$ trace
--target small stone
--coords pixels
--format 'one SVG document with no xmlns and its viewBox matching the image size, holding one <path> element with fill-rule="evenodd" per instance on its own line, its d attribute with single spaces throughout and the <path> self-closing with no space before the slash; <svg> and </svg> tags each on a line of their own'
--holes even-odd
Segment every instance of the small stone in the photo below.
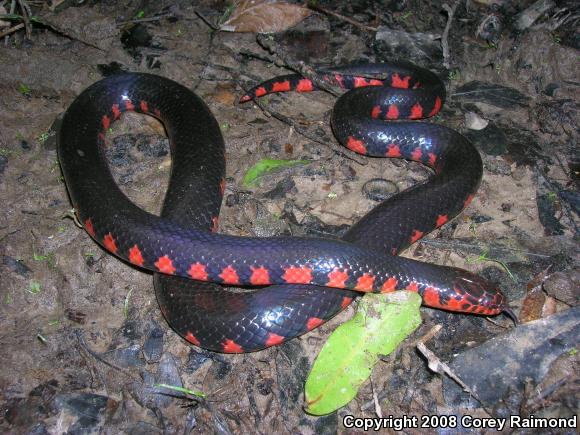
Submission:
<svg viewBox="0 0 580 435">
<path fill-rule="evenodd" d="M 392 196 L 397 193 L 399 189 L 396 184 L 391 181 L 383 179 L 376 178 L 370 180 L 365 183 L 362 189 L 363 194 L 370 200 L 379 202 L 384 200 Z"/>
<path fill-rule="evenodd" d="M 543 286 L 548 294 L 558 300 L 570 305 L 576 305 L 580 297 L 580 272 L 576 270 L 567 270 L 569 271 L 556 272 L 549 276 L 544 283 Z"/>
<path fill-rule="evenodd" d="M 474 112 L 467 112 L 465 115 L 465 124 L 468 129 L 475 130 L 481 130 L 488 126 L 489 121 L 481 117 Z"/>
<path fill-rule="evenodd" d="M 159 361 L 163 352 L 163 340 L 164 334 L 162 329 L 156 324 L 149 332 L 143 346 L 143 354 L 145 359 L 148 363 L 157 362 Z"/>
</svg>

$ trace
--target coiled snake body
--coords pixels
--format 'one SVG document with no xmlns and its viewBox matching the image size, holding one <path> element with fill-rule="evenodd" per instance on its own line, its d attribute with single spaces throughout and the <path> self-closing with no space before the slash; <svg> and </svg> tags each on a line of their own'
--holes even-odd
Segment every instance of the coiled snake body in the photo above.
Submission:
<svg viewBox="0 0 580 435">
<path fill-rule="evenodd" d="M 338 140 L 352 150 L 366 155 L 409 159 L 420 162 L 434 169 L 433 177 L 381 203 L 350 229 L 341 240 L 286 237 L 256 238 L 225 235 L 214 232 L 224 187 L 225 159 L 224 143 L 217 122 L 203 101 L 188 89 L 168 79 L 149 74 L 129 73 L 108 77 L 87 88 L 73 101 L 63 120 L 58 147 L 59 158 L 72 203 L 87 232 L 109 252 L 137 266 L 154 272 L 157 296 L 164 315 L 177 332 L 195 345 L 221 352 L 247 352 L 278 344 L 319 326 L 349 304 L 358 292 L 384 292 L 407 289 L 421 293 L 425 305 L 454 311 L 490 315 L 509 311 L 505 296 L 490 283 L 465 270 L 423 263 L 395 256 L 398 252 L 461 212 L 471 201 L 481 181 L 482 165 L 479 153 L 465 138 L 453 130 L 433 124 L 404 121 L 389 123 L 384 120 L 416 119 L 436 114 L 445 100 L 445 88 L 433 73 L 407 64 L 373 64 L 338 68 L 320 73 L 323 80 L 331 77 L 349 91 L 339 98 L 332 112 L 332 128 Z M 111 124 L 126 110 L 153 115 L 162 121 L 169 137 L 173 161 L 171 177 L 161 216 L 151 215 L 130 202 L 113 181 L 103 151 L 105 135 Z M 273 92 L 315 90 L 313 82 L 295 74 L 266 81 L 241 98 L 241 102 Z M 250 293 L 229 293 L 219 285 L 273 286 Z M 381 79 L 364 78 L 380 73 Z"/>
</svg>

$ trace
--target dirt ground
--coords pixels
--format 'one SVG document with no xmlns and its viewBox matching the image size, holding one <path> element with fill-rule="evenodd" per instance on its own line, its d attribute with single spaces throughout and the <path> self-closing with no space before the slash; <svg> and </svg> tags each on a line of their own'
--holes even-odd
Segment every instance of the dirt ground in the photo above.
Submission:
<svg viewBox="0 0 580 435">
<path fill-rule="evenodd" d="M 342 17 L 317 12 L 290 30 L 269 37 L 211 30 L 206 21 L 217 22 L 227 9 L 221 1 L 111 1 L 64 2 L 52 12 L 47 1 L 27 2 L 39 20 L 0 39 L 0 338 L 1 429 L 9 433 L 346 433 L 343 417 L 442 416 L 506 417 L 510 415 L 570 418 L 578 414 L 579 390 L 578 232 L 580 155 L 578 151 L 579 89 L 577 24 L 580 11 L 574 2 L 552 2 L 536 15 L 527 9 L 533 2 L 458 1 L 441 51 L 441 38 L 449 21 L 440 1 L 317 2 Z M 307 66 L 344 64 L 356 61 L 386 61 L 398 56 L 436 71 L 445 80 L 449 98 L 437 121 L 464 133 L 481 150 L 485 171 L 479 194 L 463 214 L 402 254 L 422 261 L 462 267 L 499 283 L 522 322 L 515 328 L 506 316 L 489 319 L 422 308 L 423 325 L 395 352 L 381 360 L 353 402 L 332 414 L 319 418 L 304 413 L 303 386 L 313 361 L 331 331 L 354 314 L 352 306 L 320 328 L 282 345 L 252 354 L 228 355 L 209 353 L 186 343 L 166 325 L 156 302 L 151 275 L 125 265 L 101 249 L 75 224 L 56 154 L 58 119 L 78 93 L 99 79 L 117 70 L 149 72 L 170 78 L 195 91 L 207 103 L 220 124 L 227 148 L 227 184 L 219 232 L 241 235 L 311 235 L 336 237 L 377 204 L 365 194 L 370 180 L 382 179 L 379 188 L 398 192 L 428 177 L 430 171 L 415 163 L 361 157 L 339 147 L 327 123 L 335 97 L 323 92 L 267 96 L 265 111 L 253 104 L 238 105 L 236 99 L 257 82 L 289 71 L 285 66 L 302 59 Z M 126 116 L 112 127 L 107 154 L 116 179 L 128 196 L 143 208 L 158 213 L 170 169 L 167 139 L 160 123 L 140 115 Z M 432 372 L 415 345 L 436 324 L 443 329 L 426 344 L 475 394 L 467 395 L 446 375 Z M 241 182 L 248 169 L 263 158 L 306 159 L 311 162 L 266 175 L 256 187 L 248 188 Z M 206 400 L 153 387 L 160 382 L 205 392 Z M 475 430 L 464 426 L 429 429 L 442 433 Z M 294 125 L 276 119 L 276 113 L 285 115 Z M 20 22 L 7 21 L 0 34 Z M 420 427 L 410 427 L 407 433 L 421 433 Z M 0 1 L 9 11 L 10 1 Z"/>
</svg>

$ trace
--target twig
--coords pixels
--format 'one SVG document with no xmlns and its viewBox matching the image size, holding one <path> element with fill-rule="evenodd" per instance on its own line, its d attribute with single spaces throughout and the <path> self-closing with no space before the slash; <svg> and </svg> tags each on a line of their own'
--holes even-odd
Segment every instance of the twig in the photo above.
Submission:
<svg viewBox="0 0 580 435">
<path fill-rule="evenodd" d="M 258 35 L 257 40 L 260 45 L 276 56 L 283 62 L 285 66 L 294 71 L 311 80 L 318 89 L 326 91 L 334 96 L 340 96 L 343 92 L 333 74 L 328 74 L 328 80 L 322 80 L 317 72 L 311 67 L 300 61 L 296 61 L 289 56 L 275 41 L 270 35 Z M 286 116 L 267 108 L 257 99 L 253 99 L 254 103 L 265 113 L 293 127 L 296 132 L 309 139 L 321 145 L 328 146 L 328 143 L 322 141 L 315 136 L 299 126 L 296 122 Z M 366 161 L 345 152 L 344 149 L 331 142 L 332 150 L 339 155 L 344 157 L 361 165 L 366 165 Z M 240 85 L 241 88 L 247 93 L 246 89 Z"/>
<path fill-rule="evenodd" d="M 270 116 L 288 125 L 299 134 L 317 143 L 326 147 L 329 145 L 329 142 L 320 140 L 317 136 L 311 133 L 306 129 L 301 128 L 294 120 L 280 113 L 267 108 L 259 99 L 254 99 L 253 102 L 268 116 Z M 343 147 L 338 146 L 331 141 L 330 142 L 330 146 L 335 153 L 345 158 L 364 166 L 368 163 L 364 159 L 360 158 L 360 160 L 356 154 L 353 155 L 344 151 Z M 234 71 L 227 67 L 217 66 L 212 67 L 228 71 L 233 75 Z M 234 79 L 242 90 L 247 94 L 248 90 L 238 80 Z M 199 81 L 194 87 L 194 90 L 199 85 Z M 249 53 L 239 53 L 246 55 Z M 271 60 L 266 60 L 269 62 L 274 62 Z M 203 64 L 206 66 L 209 64 Z"/>
<path fill-rule="evenodd" d="M 421 342 L 424 343 L 431 340 L 433 337 L 437 335 L 442 328 L 442 326 L 440 325 L 435 325 L 424 335 L 418 339 L 415 343 L 412 344 L 412 346 L 417 346 L 417 344 Z"/>
<path fill-rule="evenodd" d="M 298 73 L 311 80 L 316 87 L 327 92 L 336 97 L 342 94 L 343 92 L 340 88 L 338 81 L 331 75 L 327 80 L 321 80 L 316 70 L 306 64 L 302 61 L 296 61 L 275 43 L 274 39 L 269 35 L 258 35 L 257 40 L 260 45 L 279 58 L 284 64 L 288 68 Z"/>
<path fill-rule="evenodd" d="M 535 22 L 543 15 L 547 13 L 556 6 L 556 2 L 552 0 L 538 0 L 532 4 L 527 8 L 513 17 L 514 26 L 518 31 L 522 31 L 530 27 Z"/>
<path fill-rule="evenodd" d="M 420 342 L 417 344 L 417 348 L 423 355 L 427 360 L 429 369 L 434 372 L 440 374 L 446 374 L 459 385 L 463 388 L 464 391 L 468 393 L 475 398 L 478 402 L 482 403 L 476 394 L 454 373 L 448 365 L 444 363 L 431 351 L 426 347 L 424 343 Z"/>
<path fill-rule="evenodd" d="M 448 4 L 443 4 L 442 7 L 448 14 L 448 19 L 444 30 L 441 39 L 441 43 L 443 54 L 444 59 L 443 64 L 446 69 L 450 69 L 450 54 L 449 50 L 448 37 L 450 29 L 454 14 L 459 2 L 455 2 L 451 8 Z"/>
<path fill-rule="evenodd" d="M 217 31 L 219 30 L 219 27 L 218 27 L 214 24 L 206 17 L 200 12 L 199 11 L 195 11 L 195 13 L 203 22 L 209 26 L 212 30 Z"/>
<path fill-rule="evenodd" d="M 376 404 L 374 394 L 372 399 L 364 403 L 360 408 L 361 411 L 365 411 L 370 409 L 374 407 L 376 411 Z M 385 399 L 389 396 L 389 391 L 384 389 L 381 389 L 376 395 L 376 400 L 379 402 Z"/>
<path fill-rule="evenodd" d="M 245 49 L 243 49 L 238 52 L 239 55 L 252 59 L 256 59 L 270 64 L 274 64 L 275 62 L 274 60 L 266 56 L 260 55 L 262 54 L 255 53 Z"/>
<path fill-rule="evenodd" d="M 376 415 L 380 418 L 384 417 L 383 416 L 378 397 L 377 393 L 374 387 L 374 384 L 372 380 L 372 374 L 370 377 L 370 381 L 373 399 L 375 410 Z"/>
<path fill-rule="evenodd" d="M 427 360 L 429 369 L 436 373 L 441 374 L 445 373 L 468 393 L 475 398 L 478 402 L 483 403 L 474 392 L 454 373 L 448 365 L 444 363 L 430 350 L 426 347 L 425 342 L 429 340 L 441 330 L 441 325 L 437 325 L 417 342 L 417 348 Z"/>
<path fill-rule="evenodd" d="M 324 8 L 318 5 L 312 4 L 308 4 L 308 8 L 324 14 L 329 15 L 353 25 L 361 29 L 372 32 L 376 32 L 379 30 L 375 27 L 368 26 L 357 21 L 353 19 L 337 13 Z"/>
<path fill-rule="evenodd" d="M 63 35 L 68 38 L 74 41 L 77 41 L 85 45 L 96 49 L 103 52 L 106 50 L 91 42 L 87 41 L 72 34 L 67 30 L 63 28 L 58 27 L 50 23 L 43 22 L 43 24 L 47 26 L 58 34 Z"/>
<path fill-rule="evenodd" d="M 2 32 L 0 32 L 0 38 L 6 36 L 19 30 L 26 26 L 25 25 L 24 23 L 21 23 L 8 29 Z"/>
<path fill-rule="evenodd" d="M 543 401 L 547 397 L 554 393 L 557 389 L 569 382 L 571 375 L 567 374 L 561 379 L 551 384 L 542 390 L 543 391 L 538 391 L 537 397 L 530 399 L 527 405 L 529 406 L 537 404 Z"/>
<path fill-rule="evenodd" d="M 98 361 L 113 369 L 118 371 L 137 381 L 142 382 L 143 380 L 141 379 L 132 372 L 122 367 L 120 367 L 108 361 L 99 354 L 92 350 L 87 344 L 84 338 L 82 331 L 76 329 L 75 334 L 79 343 L 80 347 L 87 352 L 87 353 Z"/>
<path fill-rule="evenodd" d="M 210 27 L 214 30 L 219 30 L 206 18 L 200 13 L 196 11 L 195 14 L 198 16 L 190 16 L 178 14 L 172 11 L 167 11 L 169 12 L 162 13 L 148 17 L 137 18 L 129 20 L 117 22 L 116 25 L 121 26 L 128 24 L 133 24 L 145 22 L 153 22 L 158 21 L 164 18 L 177 18 L 181 20 L 186 20 L 191 21 L 200 18 Z"/>
<path fill-rule="evenodd" d="M 26 33 L 27 38 L 30 40 L 32 36 L 32 31 L 30 21 L 31 11 L 29 7 L 26 3 L 25 0 L 18 0 L 18 2 L 22 11 L 22 15 L 25 27 Z"/>
<path fill-rule="evenodd" d="M 559 192 L 565 190 L 563 186 L 562 186 L 557 182 L 548 177 L 547 173 L 536 163 L 535 166 L 538 171 L 538 176 L 548 185 L 551 190 L 555 192 Z M 560 202 L 566 213 L 566 215 L 572 226 L 576 234 L 580 234 L 580 229 L 574 217 L 574 212 L 571 206 L 566 199 L 558 195 L 561 200 Z M 560 164 L 563 170 L 564 169 L 562 164 L 558 156 L 556 154 L 556 158 Z"/>
<path fill-rule="evenodd" d="M 15 13 L 16 4 L 16 0 L 12 0 L 9 13 L 11 14 L 11 15 Z M 7 46 L 8 46 L 9 39 L 8 35 L 6 35 L 4 41 L 4 45 Z"/>
<path fill-rule="evenodd" d="M 196 91 L 203 81 L 205 77 L 205 73 L 210 64 L 209 60 L 208 62 L 203 62 L 203 67 L 201 72 L 199 75 L 199 79 L 196 84 L 193 85 L 192 90 Z M 207 51 L 206 55 L 206 59 L 210 60 L 210 55 L 213 50 L 213 45 L 217 32 L 210 32 L 206 51 Z"/>
<path fill-rule="evenodd" d="M 123 372 L 123 369 L 111 363 L 105 359 L 100 355 L 91 349 L 90 349 L 85 340 L 82 331 L 76 329 L 75 333 L 80 346 L 85 351 L 94 358 L 109 367 Z"/>
<path fill-rule="evenodd" d="M 483 249 L 487 250 L 488 254 L 491 253 L 494 255 L 514 253 L 531 257 L 550 258 L 551 256 L 546 254 L 542 254 L 496 245 L 490 245 L 482 246 L 478 243 L 465 242 L 456 240 L 434 239 L 421 239 L 418 243 L 430 245 L 438 249 L 459 250 L 469 253 L 480 253 Z"/>
<path fill-rule="evenodd" d="M 253 99 L 253 102 L 266 114 L 290 126 L 299 134 L 317 143 L 326 147 L 329 143 L 321 140 L 315 135 L 309 132 L 308 130 L 301 127 L 292 119 L 280 113 L 267 108 L 259 99 Z M 347 154 L 342 147 L 339 147 L 331 142 L 331 147 L 333 151 L 339 155 L 362 165 L 367 164 L 364 160 L 356 158 L 355 156 Z M 247 93 L 247 89 L 239 84 L 242 89 Z"/>
<path fill-rule="evenodd" d="M 505 329 L 511 329 L 515 326 L 512 324 L 510 326 L 506 326 L 502 325 L 495 320 L 489 317 L 485 317 L 485 320 L 500 328 Z M 508 318 L 510 318 L 511 320 L 511 318 L 508 314 Z M 513 318 L 512 321 L 513 323 Z"/>
<path fill-rule="evenodd" d="M 170 13 L 164 13 L 166 14 L 162 14 L 154 16 L 142 18 L 133 19 L 116 23 L 117 27 L 121 27 L 127 24 L 134 24 L 146 22 L 153 22 L 161 20 L 163 18 L 170 17 L 174 17 L 174 14 Z"/>
</svg>

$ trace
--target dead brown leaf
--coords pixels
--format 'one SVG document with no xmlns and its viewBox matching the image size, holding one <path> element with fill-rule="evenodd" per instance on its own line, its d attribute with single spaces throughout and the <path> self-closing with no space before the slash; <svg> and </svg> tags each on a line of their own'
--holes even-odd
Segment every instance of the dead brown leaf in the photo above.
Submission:
<svg viewBox="0 0 580 435">
<path fill-rule="evenodd" d="M 548 317 L 556 313 L 557 311 L 557 300 L 549 296 L 547 296 L 544 304 L 542 308 L 542 316 L 543 318 Z"/>
<path fill-rule="evenodd" d="M 273 33 L 282 31 L 297 24 L 312 13 L 310 10 L 299 5 L 291 4 L 283 2 L 274 2 L 266 0 L 243 0 L 238 2 L 238 5 L 227 21 L 222 24 L 219 30 L 235 32 Z"/>
<path fill-rule="evenodd" d="M 221 103 L 228 106 L 233 106 L 237 99 L 237 97 L 231 84 L 225 84 L 221 85 L 217 85 L 212 94 L 212 98 Z"/>
<path fill-rule="evenodd" d="M 542 310 L 545 302 L 546 296 L 542 290 L 541 286 L 535 287 L 527 293 L 522 303 L 522 307 L 519 314 L 519 319 L 521 323 L 526 323 L 531 321 L 536 320 L 542 317 Z"/>
</svg>

